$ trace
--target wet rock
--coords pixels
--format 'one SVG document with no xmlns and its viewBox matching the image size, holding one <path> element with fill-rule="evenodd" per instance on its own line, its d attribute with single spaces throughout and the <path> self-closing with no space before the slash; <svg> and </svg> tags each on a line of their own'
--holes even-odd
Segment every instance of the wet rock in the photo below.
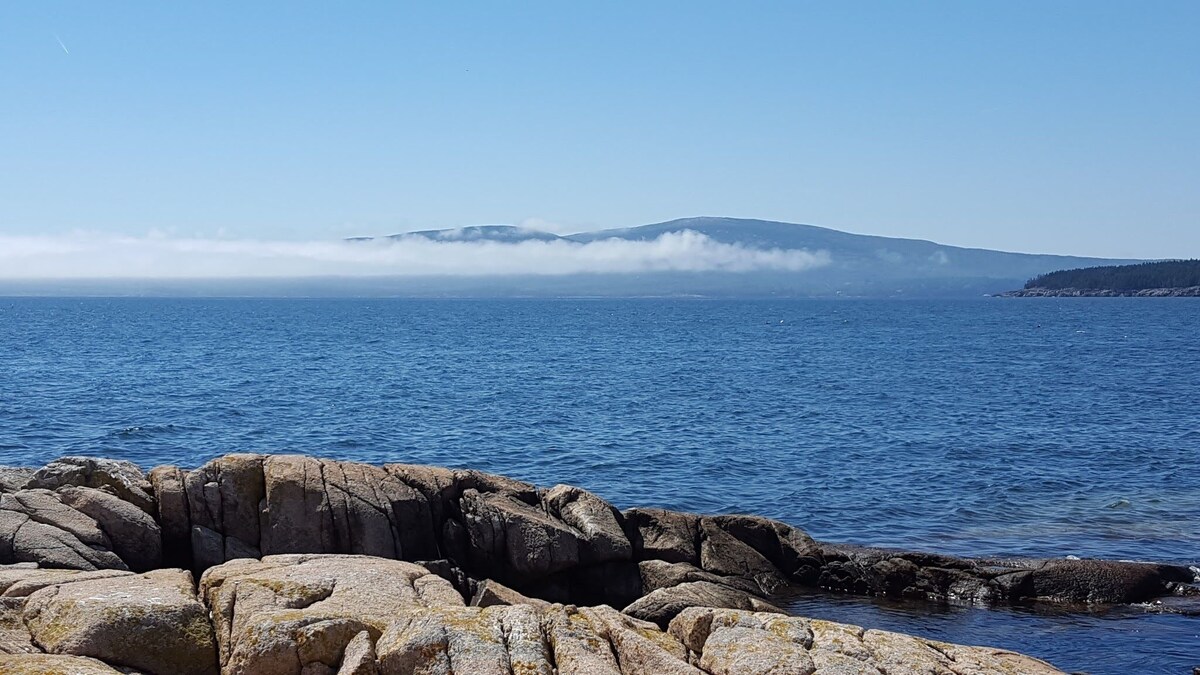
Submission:
<svg viewBox="0 0 1200 675">
<path fill-rule="evenodd" d="M 23 617 L 36 645 L 51 653 L 93 657 L 113 664 L 127 666 L 152 675 L 215 675 L 217 671 L 216 651 L 207 611 L 194 594 L 191 574 L 181 570 L 159 570 L 143 574 L 79 581 L 47 587 L 32 594 L 25 602 Z"/>
<path fill-rule="evenodd" d="M 461 491 L 455 470 L 443 467 L 402 464 L 385 464 L 384 469 L 403 483 L 421 494 L 428 506 L 429 512 L 429 529 L 434 533 L 442 533 L 448 517 L 457 511 L 457 504 Z M 446 551 L 440 551 L 438 555 L 447 555 Z M 412 527 L 420 527 L 415 522 Z"/>
<path fill-rule="evenodd" d="M 1190 583 L 1193 575 L 1186 567 L 1145 563 L 1133 563 L 1097 560 L 1078 560 L 1066 559 L 1047 561 L 1029 572 L 1017 587 L 1023 596 L 1054 600 L 1096 603 L 1122 603 L 1145 602 L 1168 592 L 1168 582 Z"/>
<path fill-rule="evenodd" d="M 668 562 L 684 562 L 698 565 L 700 561 L 698 545 L 700 516 L 692 514 L 649 508 L 633 508 L 622 512 L 626 533 L 631 542 L 636 560 L 662 560 Z"/>
<path fill-rule="evenodd" d="M 155 508 L 152 487 L 139 467 L 129 461 L 87 457 L 71 456 L 58 459 L 37 471 L 27 484 L 25 488 L 41 488 L 53 490 L 65 486 L 87 487 L 107 491 L 123 500 L 131 503 L 149 514 L 154 514 Z"/>
<path fill-rule="evenodd" d="M 153 517 L 134 505 L 104 491 L 85 487 L 63 487 L 56 494 L 64 504 L 94 520 L 111 543 L 112 549 L 132 571 L 142 572 L 158 568 L 162 563 L 162 535 L 160 527 Z"/>
<path fill-rule="evenodd" d="M 758 612 L 784 612 L 762 598 L 727 586 L 704 581 L 696 581 L 683 583 L 672 587 L 658 589 L 637 600 L 622 610 L 626 614 L 638 619 L 651 622 L 664 627 L 676 616 L 685 609 L 692 607 L 726 608 Z"/>
</svg>

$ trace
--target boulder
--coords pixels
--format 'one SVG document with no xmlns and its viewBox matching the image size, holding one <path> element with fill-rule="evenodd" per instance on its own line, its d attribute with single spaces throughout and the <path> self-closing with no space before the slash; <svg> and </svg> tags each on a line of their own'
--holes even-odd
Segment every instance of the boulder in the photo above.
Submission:
<svg viewBox="0 0 1200 675">
<path fill-rule="evenodd" d="M 712 674 L 755 673 L 860 673 L 864 675 L 883 675 L 889 673 L 921 673 L 933 675 L 980 675 L 984 673 L 1020 673 L 1024 675 L 1062 675 L 1060 671 L 1042 661 L 1004 650 L 948 644 L 885 631 L 867 630 L 857 626 L 794 617 L 706 608 L 691 608 L 680 613 L 670 624 L 669 633 L 699 658 L 699 667 Z"/>
<path fill-rule="evenodd" d="M 616 657 L 622 673 L 653 673 L 657 675 L 705 675 L 702 671 L 689 664 L 687 649 L 675 638 L 658 630 L 655 624 L 634 619 L 605 605 L 592 608 L 580 608 L 579 613 L 587 617 L 594 626 L 600 626 L 599 634 L 609 642 Z"/>
<path fill-rule="evenodd" d="M 486 580 L 479 584 L 476 592 L 469 603 L 471 606 L 484 607 L 503 605 L 530 605 L 541 608 L 549 607 L 551 603 L 544 600 L 528 597 L 493 580 Z"/>
<path fill-rule="evenodd" d="M 153 488 L 139 467 L 128 461 L 76 456 L 69 456 L 53 461 L 37 471 L 27 483 L 26 488 L 41 488 L 53 490 L 66 486 L 88 487 L 107 491 L 150 514 L 155 512 Z"/>
<path fill-rule="evenodd" d="M 264 496 L 263 456 L 251 454 L 232 454 L 217 458 L 188 473 L 184 480 L 184 489 L 191 529 L 191 544 L 193 551 L 193 569 L 203 570 L 228 560 L 260 556 L 260 503 Z"/>
<path fill-rule="evenodd" d="M 58 498 L 65 504 L 94 520 L 107 537 L 113 550 L 131 570 L 138 572 L 148 571 L 160 567 L 162 563 L 162 535 L 160 527 L 153 517 L 132 504 L 103 491 L 86 487 L 63 487 L 58 492 Z"/>
<path fill-rule="evenodd" d="M 610 642 L 602 637 L 603 625 L 587 614 L 581 612 L 573 606 L 555 606 L 546 612 L 541 621 L 545 635 L 559 673 L 584 673 L 600 675 L 619 675 L 621 671 L 617 657 Z"/>
<path fill-rule="evenodd" d="M 753 549 L 771 563 L 789 579 L 804 582 L 814 581 L 823 563 L 823 557 L 820 545 L 802 530 L 778 521 L 751 515 L 723 515 L 707 519 L 715 526 Z"/>
<path fill-rule="evenodd" d="M 12 467 L 4 466 L 0 468 L 0 493 L 15 492 L 23 489 L 36 473 L 37 469 L 29 467 Z"/>
<path fill-rule="evenodd" d="M 47 515 L 38 509 L 28 508 L 33 515 L 13 509 L 16 495 L 28 495 L 36 490 L 0 495 L 0 564 L 19 563 L 35 563 L 43 567 L 82 570 L 113 569 L 127 569 L 125 563 L 115 554 L 105 548 L 106 539 L 94 521 L 62 504 L 54 496 L 46 504 L 56 504 Z M 104 542 L 91 545 L 80 540 L 80 535 L 89 540 Z M 41 521 L 42 518 L 63 525 L 66 529 Z"/>
<path fill-rule="evenodd" d="M 694 581 L 656 590 L 640 598 L 622 610 L 627 615 L 665 627 L 672 619 L 685 609 L 692 607 L 724 608 L 758 612 L 784 613 L 763 598 L 727 586 L 704 581 Z"/>
<path fill-rule="evenodd" d="M 24 514 L 37 523 L 45 524 L 61 531 L 89 547 L 107 550 L 111 548 L 111 542 L 96 520 L 64 503 L 59 495 L 47 489 L 29 489 L 12 493 L 0 495 L 0 510 Z"/>
<path fill-rule="evenodd" d="M 378 675 L 377 658 L 373 640 L 369 631 L 364 630 L 356 634 L 347 644 L 344 650 L 339 669 L 336 671 L 336 675 Z"/>
<path fill-rule="evenodd" d="M 448 581 L 415 564 L 387 559 L 347 555 L 294 554 L 269 556 L 259 560 L 237 560 L 209 569 L 201 579 L 201 592 L 212 611 L 223 674 L 270 675 L 283 674 L 298 675 L 305 669 L 336 668 L 349 642 L 364 630 L 376 640 L 400 612 L 412 607 L 441 606 L 463 606 L 463 601 Z"/>
<path fill-rule="evenodd" d="M 474 488 L 463 492 L 460 502 L 469 542 L 469 562 L 472 569 L 487 572 L 506 581 L 537 578 L 579 565 L 580 538 L 577 532 L 538 507 L 524 502 L 513 493 L 499 492 L 480 492 Z"/>
<path fill-rule="evenodd" d="M 754 581 L 764 594 L 771 594 L 788 584 L 788 580 L 771 560 L 751 546 L 732 535 L 723 526 L 723 521 L 707 517 L 700 520 L 700 567 L 706 571 L 720 575 L 738 577 Z"/>
<path fill-rule="evenodd" d="M 622 512 L 626 534 L 631 543 L 635 560 L 662 560 L 668 562 L 684 562 L 698 565 L 700 561 L 698 546 L 700 517 L 694 514 L 647 508 L 633 508 Z"/>
<path fill-rule="evenodd" d="M 624 561 L 632 559 L 632 547 L 621 526 L 621 514 L 609 504 L 595 495 L 582 489 L 566 485 L 558 485 L 543 494 L 542 500 L 548 514 L 559 519 L 581 534 L 580 562 L 584 564 L 595 564 L 613 561 Z"/>
<path fill-rule="evenodd" d="M 382 468 L 360 463 L 321 460 L 325 490 L 331 513 L 333 551 L 343 553 L 374 555 L 409 560 L 436 558 L 439 552 L 428 501 L 423 494 Z"/>
<path fill-rule="evenodd" d="M 1046 561 L 1029 572 L 1017 587 L 1022 596 L 1058 601 L 1098 603 L 1127 603 L 1144 602 L 1168 593 L 1170 583 L 1192 583 L 1193 575 L 1189 568 L 1168 565 L 1094 560 L 1063 559 Z"/>
<path fill-rule="evenodd" d="M 643 595 L 662 588 L 669 588 L 686 582 L 703 581 L 728 586 L 737 590 L 752 594 L 762 593 L 755 581 L 739 577 L 727 577 L 702 570 L 688 563 L 669 563 L 659 560 L 647 560 L 639 563 L 639 568 L 642 590 Z"/>
<path fill-rule="evenodd" d="M 127 666 L 151 675 L 214 675 L 218 672 L 215 645 L 207 611 L 196 598 L 191 575 L 183 570 L 158 570 L 143 574 L 94 579 L 50 586 L 34 592 L 25 602 L 23 617 L 35 644 L 50 653 L 93 657 L 115 665 Z"/>
</svg>

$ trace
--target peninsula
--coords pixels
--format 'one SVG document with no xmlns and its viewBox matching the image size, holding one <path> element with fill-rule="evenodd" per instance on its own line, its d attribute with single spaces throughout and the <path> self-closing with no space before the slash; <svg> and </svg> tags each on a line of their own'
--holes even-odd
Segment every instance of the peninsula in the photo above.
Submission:
<svg viewBox="0 0 1200 675">
<path fill-rule="evenodd" d="M 1200 297 L 1200 259 L 1147 262 L 1137 264 L 1090 267 L 1057 271 L 1037 276 L 1027 282 L 1023 289 L 1003 293 L 1002 297 Z"/>
</svg>

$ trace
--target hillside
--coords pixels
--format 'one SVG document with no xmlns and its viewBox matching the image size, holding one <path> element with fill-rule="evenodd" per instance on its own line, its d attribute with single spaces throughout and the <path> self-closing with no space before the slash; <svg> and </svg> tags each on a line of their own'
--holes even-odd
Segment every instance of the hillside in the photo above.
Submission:
<svg viewBox="0 0 1200 675">
<path fill-rule="evenodd" d="M 657 273 L 628 276 L 607 275 L 562 277 L 553 281 L 551 290 L 544 280 L 510 278 L 489 283 L 486 293 L 601 295 L 750 295 L 968 297 L 1004 292 L 1023 283 L 1026 279 L 1058 269 L 1137 261 L 1019 253 L 951 246 L 923 240 L 855 234 L 817 226 L 760 220 L 716 217 L 694 217 L 622 229 L 611 229 L 562 236 L 509 226 L 492 226 L 405 233 L 390 238 L 421 237 L 442 241 L 493 241 L 507 243 L 536 240 L 586 244 L 608 240 L 651 241 L 667 234 L 692 231 L 722 243 L 763 250 L 801 250 L 828 255 L 829 263 L 818 268 L 796 272 L 764 271 L 749 272 Z M 464 281 L 452 284 L 461 291 Z"/>
<path fill-rule="evenodd" d="M 1113 265 L 1061 270 L 1039 275 L 1029 280 L 1021 291 L 1014 292 L 1009 295 L 1031 296 L 1062 295 L 1066 296 L 1099 295 L 1200 296 L 1200 260 L 1171 260 L 1124 265 Z"/>
</svg>

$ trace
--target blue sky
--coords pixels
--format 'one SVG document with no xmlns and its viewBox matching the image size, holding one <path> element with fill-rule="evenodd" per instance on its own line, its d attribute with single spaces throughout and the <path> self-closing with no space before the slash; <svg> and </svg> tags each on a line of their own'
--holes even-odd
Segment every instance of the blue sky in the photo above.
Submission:
<svg viewBox="0 0 1200 675">
<path fill-rule="evenodd" d="M 309 240 L 485 223 L 528 223 L 562 232 L 634 225 L 693 215 L 726 215 L 803 222 L 853 231 L 1011 250 L 1133 257 L 1200 256 L 1200 2 L 1071 2 L 803 3 L 633 3 L 21 2 L 0 6 L 0 234 L 93 233 Z"/>
</svg>

